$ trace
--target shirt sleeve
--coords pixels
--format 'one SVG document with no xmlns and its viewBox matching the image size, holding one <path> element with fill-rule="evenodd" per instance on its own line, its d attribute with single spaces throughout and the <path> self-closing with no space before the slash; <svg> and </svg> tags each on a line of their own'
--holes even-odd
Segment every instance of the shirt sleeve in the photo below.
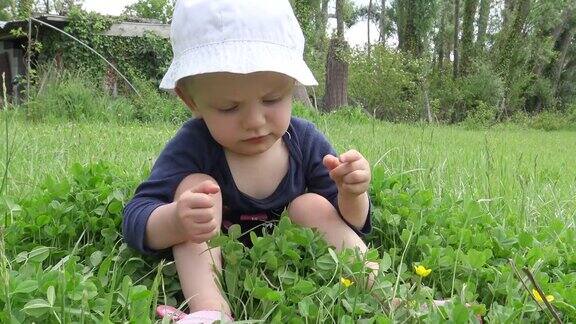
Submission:
<svg viewBox="0 0 576 324">
<path fill-rule="evenodd" d="M 336 152 L 324 135 L 311 123 L 307 123 L 306 128 L 302 137 L 302 147 L 303 161 L 306 177 L 306 183 L 308 192 L 316 193 L 324 197 L 332 203 L 345 223 L 361 236 L 368 234 L 372 230 L 371 221 L 371 212 L 372 208 L 370 198 L 369 199 L 369 208 L 365 224 L 359 231 L 352 225 L 343 218 L 340 212 L 338 204 L 338 192 L 336 184 L 329 176 L 329 172 L 322 162 L 325 155 L 329 154 L 337 156 Z"/>
<path fill-rule="evenodd" d="M 145 245 L 146 225 L 150 216 L 155 209 L 161 206 L 172 202 L 176 190 L 181 181 L 189 174 L 201 172 L 202 164 L 197 157 L 202 156 L 204 152 L 198 137 L 188 124 L 182 127 L 176 135 L 165 147 L 154 164 L 148 179 L 139 185 L 132 200 L 126 205 L 123 211 L 124 216 L 122 226 L 124 241 L 131 247 L 144 254 L 153 255 L 158 255 L 166 252 L 166 250 L 160 251 L 153 250 Z"/>
</svg>

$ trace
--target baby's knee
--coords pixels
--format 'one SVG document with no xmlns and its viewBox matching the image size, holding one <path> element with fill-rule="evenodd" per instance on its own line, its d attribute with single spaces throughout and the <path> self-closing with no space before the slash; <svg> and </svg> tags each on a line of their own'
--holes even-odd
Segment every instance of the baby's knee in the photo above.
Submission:
<svg viewBox="0 0 576 324">
<path fill-rule="evenodd" d="M 219 186 L 218 182 L 214 178 L 209 175 L 202 173 L 195 173 L 187 176 L 181 181 L 176 190 L 174 196 L 175 200 L 183 193 L 194 188 L 199 184 L 205 181 L 211 181 L 215 184 Z M 220 197 L 220 192 L 215 195 Z"/>
<path fill-rule="evenodd" d="M 313 227 L 317 227 L 318 223 L 328 221 L 333 218 L 339 218 L 336 210 L 332 204 L 323 196 L 313 193 L 306 193 L 294 199 L 288 206 L 288 216 L 293 222 L 302 226 Z"/>
<path fill-rule="evenodd" d="M 190 241 L 185 241 L 172 246 L 172 252 L 175 259 L 177 259 L 182 256 L 182 257 L 187 258 L 191 256 L 196 256 L 201 254 L 206 251 L 207 247 L 207 243 L 197 243 Z"/>
</svg>

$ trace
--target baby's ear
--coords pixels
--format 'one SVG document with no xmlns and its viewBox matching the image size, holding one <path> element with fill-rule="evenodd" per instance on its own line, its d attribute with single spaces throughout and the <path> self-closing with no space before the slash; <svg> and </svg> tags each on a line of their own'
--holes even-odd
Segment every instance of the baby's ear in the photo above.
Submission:
<svg viewBox="0 0 576 324">
<path fill-rule="evenodd" d="M 189 109 L 196 117 L 200 117 L 199 112 L 197 108 L 195 103 L 192 98 L 186 91 L 181 88 L 179 84 L 177 84 L 174 90 L 178 96 L 186 105 Z"/>
</svg>

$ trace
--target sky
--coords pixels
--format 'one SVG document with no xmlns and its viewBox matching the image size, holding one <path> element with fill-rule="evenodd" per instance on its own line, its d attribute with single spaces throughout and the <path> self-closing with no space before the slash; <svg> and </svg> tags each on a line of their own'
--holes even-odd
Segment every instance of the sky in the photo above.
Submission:
<svg viewBox="0 0 576 324">
<path fill-rule="evenodd" d="M 123 10 L 125 6 L 135 3 L 138 0 L 116 0 L 112 1 L 108 0 L 83 0 L 83 8 L 88 11 L 94 11 L 105 14 L 114 15 L 119 15 Z M 367 25 L 365 20 L 358 23 L 347 30 L 345 36 L 351 46 L 361 46 L 367 42 Z M 372 23 L 370 29 L 371 33 L 371 37 L 373 44 L 378 38 L 378 27 Z M 358 5 L 368 5 L 368 0 L 352 0 Z M 335 27 L 335 19 L 330 19 L 329 25 L 333 28 Z"/>
</svg>

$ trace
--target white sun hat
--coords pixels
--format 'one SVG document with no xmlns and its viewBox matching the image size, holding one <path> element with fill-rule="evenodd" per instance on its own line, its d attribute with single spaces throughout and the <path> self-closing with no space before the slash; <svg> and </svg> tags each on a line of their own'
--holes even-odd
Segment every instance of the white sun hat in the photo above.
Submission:
<svg viewBox="0 0 576 324">
<path fill-rule="evenodd" d="M 304 45 L 304 36 L 288 0 L 178 0 L 175 7 L 171 27 L 171 40 L 174 57 L 171 64 L 160 85 L 161 89 L 170 90 L 174 89 L 178 80 L 188 76 L 216 72 L 226 72 L 243 74 L 261 71 L 272 71 L 287 75 L 304 85 L 317 85 L 315 78 L 303 59 Z"/>
</svg>

